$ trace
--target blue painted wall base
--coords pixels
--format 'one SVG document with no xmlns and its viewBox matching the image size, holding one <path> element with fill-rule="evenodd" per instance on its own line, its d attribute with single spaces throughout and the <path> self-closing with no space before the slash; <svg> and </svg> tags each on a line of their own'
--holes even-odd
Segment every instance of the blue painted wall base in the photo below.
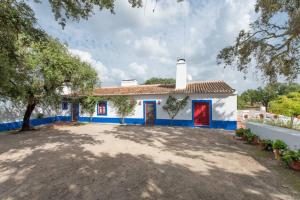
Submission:
<svg viewBox="0 0 300 200">
<path fill-rule="evenodd" d="M 30 121 L 30 125 L 33 126 L 37 126 L 41 125 L 50 124 L 56 121 L 71 121 L 71 117 L 69 116 L 58 116 L 54 117 L 50 117 L 38 119 L 31 119 Z M 22 126 L 22 121 L 16 121 L 18 122 L 0 123 L 0 131 L 7 131 L 21 128 Z"/>
<path fill-rule="evenodd" d="M 155 125 L 170 126 L 176 126 L 195 127 L 193 121 L 194 120 L 181 120 L 161 119 L 155 119 Z M 30 120 L 30 122 L 31 126 L 35 126 L 47 124 L 50 124 L 56 121 L 71 121 L 71 116 L 57 116 L 55 117 L 51 117 L 39 119 L 34 119 Z M 121 122 L 121 118 L 116 118 L 96 117 L 79 117 L 78 120 L 79 122 L 83 122 L 106 123 L 113 123 L 118 124 Z M 228 130 L 236 130 L 237 128 L 237 122 L 235 121 L 230 121 L 212 120 L 211 126 L 208 128 L 218 128 Z M 22 124 L 22 120 L 17 122 L 3 123 L 0 124 L 0 131 L 5 131 L 17 129 L 21 128 Z M 144 121 L 145 122 L 143 118 L 125 118 L 124 121 L 126 124 L 143 125 L 144 125 Z"/>
</svg>

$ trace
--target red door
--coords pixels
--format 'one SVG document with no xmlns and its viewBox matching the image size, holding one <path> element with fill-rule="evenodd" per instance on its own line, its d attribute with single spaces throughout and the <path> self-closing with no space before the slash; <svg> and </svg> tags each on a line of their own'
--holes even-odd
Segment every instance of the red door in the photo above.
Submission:
<svg viewBox="0 0 300 200">
<path fill-rule="evenodd" d="M 209 124 L 210 115 L 209 110 L 209 103 L 207 102 L 196 102 L 198 103 L 194 103 L 194 125 L 197 126 L 208 126 Z"/>
</svg>

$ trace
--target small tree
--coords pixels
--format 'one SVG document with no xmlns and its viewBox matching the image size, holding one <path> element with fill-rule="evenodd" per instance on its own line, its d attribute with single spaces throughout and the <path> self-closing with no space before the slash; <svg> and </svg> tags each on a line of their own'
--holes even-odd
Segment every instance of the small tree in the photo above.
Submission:
<svg viewBox="0 0 300 200">
<path fill-rule="evenodd" d="M 187 104 L 187 102 L 189 98 L 189 96 L 187 96 L 183 99 L 176 99 L 175 97 L 171 96 L 169 96 L 167 100 L 165 106 L 164 104 L 163 108 L 168 114 L 172 120 L 173 120 L 180 110 L 184 108 Z"/>
<path fill-rule="evenodd" d="M 280 114 L 291 117 L 291 129 L 293 126 L 294 117 L 298 117 L 296 116 L 300 115 L 300 93 L 298 92 L 292 92 L 294 93 L 289 93 L 289 94 L 285 96 L 281 96 L 276 100 L 272 101 L 270 104 L 270 111 L 276 114 Z"/>
<path fill-rule="evenodd" d="M 106 100 L 107 100 L 107 99 L 103 97 L 87 96 L 85 97 L 84 97 L 80 99 L 81 111 L 84 113 L 88 113 L 90 118 L 90 122 L 91 120 L 91 119 L 95 111 L 95 105 L 99 102 Z"/>
<path fill-rule="evenodd" d="M 112 101 L 113 105 L 116 110 L 117 114 L 121 117 L 121 124 L 124 124 L 124 118 L 127 116 L 131 115 L 133 112 L 137 102 L 135 101 L 137 100 L 132 99 L 128 96 L 114 96 L 116 97 L 111 97 L 110 100 Z"/>
</svg>

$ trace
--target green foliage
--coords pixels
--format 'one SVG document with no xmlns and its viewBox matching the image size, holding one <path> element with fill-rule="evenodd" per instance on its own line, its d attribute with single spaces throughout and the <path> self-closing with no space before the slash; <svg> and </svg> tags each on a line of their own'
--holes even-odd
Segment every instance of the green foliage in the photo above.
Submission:
<svg viewBox="0 0 300 200">
<path fill-rule="evenodd" d="M 45 36 L 44 32 L 40 29 L 36 28 L 36 19 L 32 10 L 24 1 L 3 0 L 0 4 L 0 65 L 0 86 L 1 84 L 0 93 L 1 96 L 2 92 L 2 87 L 6 87 L 10 82 L 10 77 L 15 75 L 17 70 L 16 66 L 21 65 L 25 57 L 20 51 L 20 47 L 21 48 L 28 46 L 31 42 L 43 40 Z"/>
<path fill-rule="evenodd" d="M 241 136 L 245 135 L 247 129 L 241 128 L 240 128 L 236 130 L 235 133 L 237 137 L 243 137 Z"/>
<path fill-rule="evenodd" d="M 277 86 L 277 94 L 280 95 L 285 95 L 292 92 L 300 92 L 300 84 L 296 83 L 278 83 Z"/>
<path fill-rule="evenodd" d="M 291 163 L 292 161 L 296 161 L 300 162 L 300 150 L 297 151 L 287 150 L 288 151 L 284 151 L 282 158 L 283 161 L 287 164 Z"/>
<path fill-rule="evenodd" d="M 128 96 L 114 96 L 109 99 L 112 101 L 113 105 L 116 110 L 116 111 L 121 118 L 121 123 L 123 124 L 124 122 L 124 118 L 129 115 L 133 113 L 137 102 L 132 98 L 131 98 Z"/>
<path fill-rule="evenodd" d="M 273 142 L 272 148 L 274 149 L 278 149 L 283 150 L 287 149 L 287 144 L 281 140 L 275 140 L 277 141 Z"/>
<path fill-rule="evenodd" d="M 36 42 L 32 42 L 26 46 L 22 44 L 22 48 L 19 48 L 20 53 L 24 56 L 21 64 L 16 66 L 14 72 L 10 74 L 9 78 L 1 88 L 1 95 L 9 99 L 16 101 L 26 102 L 27 106 L 23 121 L 24 130 L 29 128 L 29 118 L 36 105 L 41 103 L 53 105 L 58 103 L 64 86 L 69 86 L 74 94 L 88 94 L 92 91 L 93 87 L 97 80 L 97 72 L 87 63 L 83 62 L 77 57 L 72 56 L 68 51 L 67 47 L 63 45 L 57 40 L 48 37 L 44 40 Z"/>
<path fill-rule="evenodd" d="M 274 114 L 279 114 L 287 116 L 296 116 L 300 115 L 300 93 L 298 92 L 292 92 L 294 93 L 289 93 L 289 94 L 285 96 L 281 96 L 277 99 L 271 102 L 270 107 L 271 112 L 276 113 Z"/>
<path fill-rule="evenodd" d="M 108 100 L 108 98 L 95 96 L 87 96 L 80 99 L 81 111 L 81 112 L 86 113 L 87 113 L 92 117 L 95 111 L 95 107 L 97 104 L 99 102 Z"/>
<path fill-rule="evenodd" d="M 272 151 L 273 141 L 272 140 L 262 139 L 264 140 L 260 140 L 260 144 L 264 147 L 263 150 Z"/>
<path fill-rule="evenodd" d="M 251 144 L 255 141 L 253 140 L 258 137 L 258 136 L 253 133 L 250 129 L 246 129 L 246 131 L 244 133 L 245 137 L 246 135 L 247 140 L 245 141 L 249 144 Z"/>
<path fill-rule="evenodd" d="M 161 78 L 153 77 L 150 79 L 146 80 L 144 84 L 146 85 L 155 84 L 175 84 L 176 82 L 176 80 L 172 78 Z"/>
<path fill-rule="evenodd" d="M 245 73 L 246 74 L 254 63 L 256 67 L 263 75 L 263 77 L 267 79 L 271 82 L 276 82 L 279 76 L 283 76 L 290 81 L 296 79 L 300 72 L 300 39 L 300 25 L 299 21 L 300 15 L 300 3 L 296 0 L 256 0 L 255 10 L 259 17 L 251 24 L 249 30 L 241 30 L 238 35 L 234 44 L 221 50 L 217 57 L 219 64 L 223 63 L 227 66 L 235 66 L 237 70 Z"/>
<path fill-rule="evenodd" d="M 246 106 L 247 102 L 239 95 L 237 97 L 237 108 L 240 110 L 246 108 Z"/>
<path fill-rule="evenodd" d="M 290 116 L 291 118 L 290 124 L 290 128 L 293 128 L 293 125 L 294 117 L 296 117 L 300 115 L 300 92 L 292 92 L 285 96 L 281 96 L 277 99 L 271 102 L 270 107 L 270 111 L 276 114 L 282 114 L 280 115 Z"/>
<path fill-rule="evenodd" d="M 274 100 L 280 95 L 286 95 L 290 92 L 299 92 L 300 90 L 300 85 L 297 83 L 278 83 L 274 84 L 267 84 L 267 86 L 263 88 L 260 87 L 256 89 L 249 89 L 242 93 L 238 98 L 238 109 L 242 109 L 249 106 L 253 106 L 256 104 L 260 104 L 264 106 L 268 109 L 270 101 Z"/>
<path fill-rule="evenodd" d="M 189 98 L 189 96 L 184 97 L 186 98 L 180 99 L 176 99 L 175 97 L 171 96 L 169 96 L 167 100 L 165 106 L 164 104 L 163 109 L 167 112 L 171 119 L 174 119 L 175 117 L 181 109 L 183 109 L 187 104 L 187 102 Z"/>
</svg>

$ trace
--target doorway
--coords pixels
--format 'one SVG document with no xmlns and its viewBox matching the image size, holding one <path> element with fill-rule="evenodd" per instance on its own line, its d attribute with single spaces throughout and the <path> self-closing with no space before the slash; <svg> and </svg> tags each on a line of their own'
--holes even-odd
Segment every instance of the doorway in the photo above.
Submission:
<svg viewBox="0 0 300 200">
<path fill-rule="evenodd" d="M 194 117 L 193 115 L 194 121 L 194 126 L 209 126 L 210 124 L 210 106 L 209 102 L 195 102 L 193 108 L 194 106 Z"/>
<path fill-rule="evenodd" d="M 79 113 L 79 103 L 72 103 L 72 120 L 73 122 L 77 122 L 78 121 Z"/>
<path fill-rule="evenodd" d="M 153 101 L 149 102 L 144 102 L 144 106 L 145 120 L 145 125 L 154 125 L 156 116 L 156 103 L 155 101 L 151 102 Z"/>
</svg>

